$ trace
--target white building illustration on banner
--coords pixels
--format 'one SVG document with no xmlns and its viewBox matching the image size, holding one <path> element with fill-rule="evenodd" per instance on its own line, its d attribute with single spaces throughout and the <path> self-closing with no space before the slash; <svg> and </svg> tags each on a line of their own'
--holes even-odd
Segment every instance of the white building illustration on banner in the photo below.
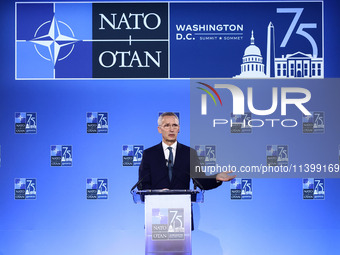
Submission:
<svg viewBox="0 0 340 255">
<path fill-rule="evenodd" d="M 261 50 L 255 45 L 254 33 L 252 30 L 251 39 L 251 43 L 245 50 L 243 58 L 242 57 L 241 71 L 240 75 L 237 75 L 232 78 L 324 78 L 324 73 L 323 58 L 319 58 L 311 54 L 307 54 L 299 51 L 292 54 L 283 55 L 279 58 L 275 58 L 275 37 L 273 24 L 270 21 L 267 31 L 267 51 L 266 68 L 263 63 L 263 58 L 261 54 Z"/>
<path fill-rule="evenodd" d="M 305 78 L 324 78 L 323 67 L 323 58 L 315 58 L 310 54 L 306 54 L 301 52 L 297 52 L 293 54 L 288 54 L 279 58 L 275 58 L 275 78 L 298 78 L 300 77 Z"/>
<path fill-rule="evenodd" d="M 251 42 L 249 46 L 245 49 L 244 54 L 242 61 L 241 68 L 241 74 L 237 76 L 234 77 L 237 78 L 266 78 L 264 71 L 263 57 L 262 57 L 260 49 L 255 45 L 255 43 L 254 34 L 252 30 L 251 38 Z"/>
</svg>

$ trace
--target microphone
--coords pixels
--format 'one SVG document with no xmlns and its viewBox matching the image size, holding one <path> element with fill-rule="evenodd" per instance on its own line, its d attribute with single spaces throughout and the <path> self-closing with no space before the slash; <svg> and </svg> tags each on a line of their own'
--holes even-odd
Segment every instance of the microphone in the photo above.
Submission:
<svg viewBox="0 0 340 255">
<path fill-rule="evenodd" d="M 166 160 L 166 165 L 169 166 L 167 165 L 172 164 L 172 161 L 167 159 Z"/>
<path fill-rule="evenodd" d="M 144 178 L 149 176 L 150 174 L 149 172 L 148 174 L 144 176 L 144 177 L 137 181 L 137 183 L 131 188 L 130 192 L 132 192 L 140 183 L 141 185 L 141 183 L 144 179 Z"/>
<path fill-rule="evenodd" d="M 194 183 L 194 187 L 195 191 L 197 186 L 198 187 L 202 190 L 204 190 L 203 186 L 196 180 L 198 179 L 196 179 L 192 177 L 191 177 Z"/>
<path fill-rule="evenodd" d="M 198 187 L 202 190 L 204 190 L 204 189 L 202 185 L 198 180 L 193 177 L 190 176 L 190 174 L 186 173 L 188 176 L 189 174 L 189 177 L 193 180 L 194 184 L 194 188 L 196 191 L 196 187 Z"/>
</svg>

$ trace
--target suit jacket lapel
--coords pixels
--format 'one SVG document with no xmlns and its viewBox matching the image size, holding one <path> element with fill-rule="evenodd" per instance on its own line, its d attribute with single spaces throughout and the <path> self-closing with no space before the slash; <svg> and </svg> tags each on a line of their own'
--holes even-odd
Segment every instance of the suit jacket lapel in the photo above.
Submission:
<svg viewBox="0 0 340 255">
<path fill-rule="evenodd" d="M 158 145 L 157 150 L 158 152 L 157 153 L 161 163 L 161 167 L 164 168 L 162 167 L 166 167 L 166 161 L 163 149 L 162 142 Z"/>
<path fill-rule="evenodd" d="M 182 154 L 181 152 L 182 148 L 182 144 L 181 144 L 177 142 L 177 146 L 176 151 L 175 161 L 174 168 L 175 170 L 175 167 L 179 165 L 178 161 L 179 163 L 181 160 L 181 158 L 180 158 Z"/>
</svg>

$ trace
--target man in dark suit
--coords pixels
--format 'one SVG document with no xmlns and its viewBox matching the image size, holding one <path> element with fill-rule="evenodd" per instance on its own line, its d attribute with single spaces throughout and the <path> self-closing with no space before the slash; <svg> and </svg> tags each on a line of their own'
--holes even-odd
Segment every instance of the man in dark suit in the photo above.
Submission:
<svg viewBox="0 0 340 255">
<path fill-rule="evenodd" d="M 166 189 L 190 189 L 190 168 L 200 164 L 199 163 L 196 151 L 193 149 L 177 142 L 177 136 L 180 129 L 179 120 L 176 114 L 169 112 L 165 112 L 158 118 L 158 130 L 162 135 L 162 142 L 159 144 L 145 150 L 144 150 L 141 164 L 139 170 L 139 179 L 141 183 L 138 188 L 143 190 Z M 231 172 L 223 172 L 209 178 L 201 178 L 197 179 L 206 191 L 220 186 L 223 181 L 229 181 L 236 177 L 227 175 Z"/>
</svg>

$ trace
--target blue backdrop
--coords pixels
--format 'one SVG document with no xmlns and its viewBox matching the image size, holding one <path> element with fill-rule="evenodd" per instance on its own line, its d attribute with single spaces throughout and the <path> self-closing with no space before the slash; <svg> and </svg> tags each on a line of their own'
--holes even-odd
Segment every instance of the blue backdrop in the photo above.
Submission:
<svg viewBox="0 0 340 255">
<path fill-rule="evenodd" d="M 190 145 L 190 80 L 184 79 L 156 80 L 15 80 L 15 5 L 13 0 L 1 1 L 1 15 L 2 33 L 0 43 L 2 51 L 1 58 L 0 113 L 1 118 L 0 133 L 1 158 L 0 177 L 0 255 L 37 254 L 144 254 L 144 206 L 133 204 L 129 190 L 137 180 L 138 166 L 122 167 L 122 145 L 142 145 L 146 148 L 160 142 L 161 138 L 157 131 L 158 112 L 169 111 L 179 112 L 181 121 L 180 142 Z M 302 200 L 302 179 L 253 179 L 253 199 L 249 201 L 230 200 L 230 184 L 226 183 L 217 189 L 207 192 L 204 204 L 194 206 L 195 230 L 192 235 L 193 241 L 193 254 L 233 254 L 336 254 L 340 249 L 340 216 L 340 179 L 326 179 L 326 200 Z M 325 60 L 325 77 L 339 77 L 338 61 L 339 57 L 340 22 L 338 1 L 324 0 Z M 14 129 L 14 112 L 36 112 L 38 123 L 37 134 L 15 134 Z M 50 167 L 50 145 L 73 145 L 73 167 Z M 109 132 L 105 134 L 86 134 L 86 112 L 109 112 Z M 33 200 L 14 200 L 14 178 L 35 178 L 37 183 L 37 198 Z M 86 200 L 86 178 L 108 178 L 109 198 L 101 200 Z"/>
</svg>

